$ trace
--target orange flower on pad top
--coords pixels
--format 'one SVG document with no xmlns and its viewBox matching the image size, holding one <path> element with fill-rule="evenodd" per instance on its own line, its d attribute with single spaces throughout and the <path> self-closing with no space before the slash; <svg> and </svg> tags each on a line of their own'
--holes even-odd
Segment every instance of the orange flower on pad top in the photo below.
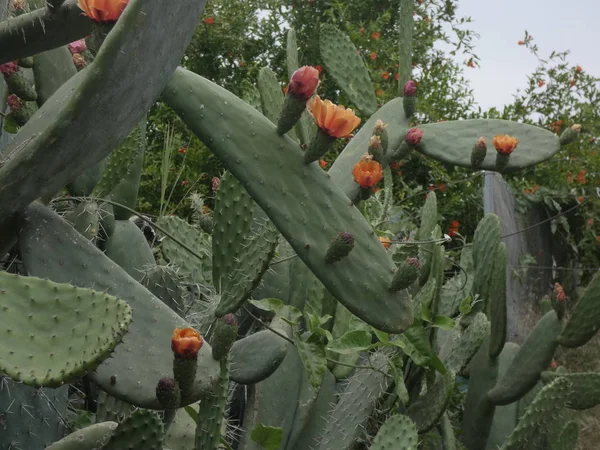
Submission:
<svg viewBox="0 0 600 450">
<path fill-rule="evenodd" d="M 390 239 L 386 237 L 380 236 L 379 239 L 380 241 L 386 249 L 389 249 L 391 245 L 391 241 Z"/>
<path fill-rule="evenodd" d="M 512 136 L 506 135 L 498 135 L 494 137 L 493 142 L 494 146 L 499 154 L 504 155 L 510 155 L 514 151 L 518 144 L 518 140 Z"/>
<path fill-rule="evenodd" d="M 197 354 L 203 344 L 203 339 L 197 331 L 191 328 L 176 328 L 172 336 L 171 345 L 172 351 L 174 352 L 175 356 L 184 359 L 192 359 L 197 357 Z"/>
<path fill-rule="evenodd" d="M 383 169 L 380 163 L 373 160 L 371 155 L 365 154 L 358 163 L 356 163 L 352 171 L 354 177 L 354 181 L 359 184 L 362 188 L 369 189 L 378 183 L 383 177 Z"/>
<path fill-rule="evenodd" d="M 129 2 L 129 0 L 78 0 L 77 2 L 79 7 L 87 17 L 96 22 L 104 23 L 109 22 L 116 22 Z"/>
<path fill-rule="evenodd" d="M 361 119 L 356 116 L 352 109 L 347 109 L 342 106 L 333 104 L 330 100 L 321 100 L 319 96 L 313 96 L 307 103 L 308 110 L 313 117 L 319 129 L 329 136 L 339 138 L 348 137 L 352 132 L 360 123 Z"/>
</svg>

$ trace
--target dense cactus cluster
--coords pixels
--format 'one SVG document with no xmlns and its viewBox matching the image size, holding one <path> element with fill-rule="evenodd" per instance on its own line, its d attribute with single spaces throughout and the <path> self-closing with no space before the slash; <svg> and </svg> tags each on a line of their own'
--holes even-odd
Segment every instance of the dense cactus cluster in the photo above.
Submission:
<svg viewBox="0 0 600 450">
<path fill-rule="evenodd" d="M 600 373 L 569 373 L 550 365 L 558 346 L 579 347 L 591 339 L 600 326 L 600 276 L 596 276 L 567 318 L 561 292 L 521 346 L 507 341 L 506 246 L 501 242 L 499 217 L 487 215 L 480 222 L 472 242 L 462 250 L 460 274 L 445 280 L 445 258 L 435 194 L 427 195 L 413 252 L 401 249 L 388 237 L 378 235 L 391 200 L 389 165 L 416 151 L 449 164 L 498 171 L 521 169 L 549 159 L 581 130 L 575 125 L 561 137 L 532 126 L 500 120 L 472 120 L 416 125 L 418 87 L 409 75 L 412 50 L 412 1 L 401 0 L 399 97 L 379 108 L 367 69 L 350 39 L 333 26 L 322 26 L 320 47 L 328 71 L 359 112 L 317 97 L 318 70 L 300 65 L 294 30 L 287 36 L 289 87 L 284 97 L 273 71 L 262 69 L 256 91 L 243 100 L 199 75 L 177 67 L 203 9 L 204 0 L 178 0 L 166 14 L 160 0 L 57 0 L 28 7 L 25 2 L 12 2 L 11 16 L 0 24 L 0 68 L 8 89 L 0 172 L 0 249 L 19 256 L 20 274 L 0 272 L 0 450 L 84 449 L 259 450 L 427 449 L 575 449 L 578 425 L 569 419 L 571 410 L 588 409 L 600 403 Z M 213 214 L 203 211 L 194 224 L 166 214 L 153 221 L 134 214 L 146 141 L 146 112 L 160 96 L 223 163 L 228 172 L 215 183 L 216 199 Z M 74 431 L 65 418 L 69 382 L 84 388 L 93 424 Z M 387 200 L 376 231 L 359 208 L 383 178 Z M 339 138 L 352 137 L 327 173 L 317 162 Z M 468 382 L 466 397 L 457 403 L 458 384 Z M 64 187 L 72 195 L 67 198 L 57 196 Z"/>
</svg>

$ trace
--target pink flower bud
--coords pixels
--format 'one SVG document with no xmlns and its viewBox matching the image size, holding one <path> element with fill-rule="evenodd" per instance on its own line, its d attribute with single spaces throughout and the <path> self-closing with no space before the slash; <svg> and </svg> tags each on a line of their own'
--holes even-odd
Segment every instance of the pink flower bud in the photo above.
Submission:
<svg viewBox="0 0 600 450">
<path fill-rule="evenodd" d="M 411 128 L 407 133 L 405 137 L 406 142 L 411 145 L 415 146 L 419 144 L 422 138 L 424 133 L 422 129 L 416 128 Z"/>
<path fill-rule="evenodd" d="M 87 48 L 86 43 L 84 39 L 80 39 L 80 40 L 73 42 L 68 45 L 68 48 L 71 53 L 72 54 L 81 53 L 87 50 Z"/>
<path fill-rule="evenodd" d="M 403 91 L 405 97 L 413 97 L 416 95 L 416 91 L 417 87 L 415 82 L 412 80 L 410 80 L 405 83 Z"/>
<path fill-rule="evenodd" d="M 21 108 L 22 104 L 22 102 L 20 98 L 14 94 L 12 94 L 7 97 L 7 104 L 12 112 L 17 111 Z"/>
<path fill-rule="evenodd" d="M 19 70 L 18 65 L 16 61 L 12 61 L 14 62 L 10 62 L 0 65 L 0 73 L 1 73 L 5 76 L 10 76 L 17 72 Z"/>
<path fill-rule="evenodd" d="M 212 182 L 212 188 L 213 192 L 217 192 L 218 189 L 221 181 L 220 178 L 216 177 L 213 177 Z"/>
<path fill-rule="evenodd" d="M 304 66 L 294 72 L 288 86 L 288 93 L 301 100 L 308 100 L 314 93 L 320 82 L 319 79 L 319 72 L 316 68 L 308 66 Z"/>
</svg>

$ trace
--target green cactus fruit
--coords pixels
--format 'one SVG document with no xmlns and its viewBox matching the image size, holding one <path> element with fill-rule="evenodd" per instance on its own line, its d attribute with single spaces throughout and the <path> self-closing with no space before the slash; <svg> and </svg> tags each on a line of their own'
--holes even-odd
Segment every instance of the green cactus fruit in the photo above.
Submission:
<svg viewBox="0 0 600 450">
<path fill-rule="evenodd" d="M 407 409 L 407 414 L 415 424 L 419 433 L 424 433 L 432 429 L 438 422 L 445 411 L 454 388 L 455 378 L 455 374 L 451 371 L 447 371 L 446 375 L 438 377 L 434 385 Z"/>
<path fill-rule="evenodd" d="M 396 414 L 386 420 L 377 433 L 369 450 L 386 450 L 390 449 L 401 450 L 417 450 L 418 438 L 417 430 L 412 420 L 408 417 L 400 414 Z"/>
<path fill-rule="evenodd" d="M 487 139 L 482 135 L 477 141 L 475 145 L 473 146 L 471 156 L 471 166 L 473 170 L 479 170 L 481 167 L 486 157 L 487 153 Z"/>
<path fill-rule="evenodd" d="M 487 392 L 496 384 L 499 364 L 497 359 L 493 360 L 489 358 L 489 340 L 486 340 L 482 345 L 473 359 L 470 366 L 469 384 L 465 403 L 462 426 L 463 430 L 463 434 L 461 439 L 463 443 L 468 450 L 479 450 L 485 448 L 493 422 L 496 407 L 487 399 Z"/>
<path fill-rule="evenodd" d="M 213 233 L 214 225 L 213 217 L 211 214 L 205 213 L 201 213 L 198 217 L 198 224 L 201 230 L 210 235 Z"/>
<path fill-rule="evenodd" d="M 104 246 L 104 252 L 109 258 L 120 266 L 134 279 L 139 282 L 144 278 L 146 267 L 156 266 L 156 262 L 152 251 L 142 231 L 130 220 L 116 220 L 113 234 L 106 242 Z"/>
<path fill-rule="evenodd" d="M 491 358 L 497 357 L 503 349 L 506 340 L 507 332 L 507 319 L 506 276 L 507 265 L 506 256 L 506 247 L 505 243 L 500 243 L 496 251 L 495 258 L 493 262 L 493 271 L 491 277 L 491 283 L 489 291 L 490 302 L 489 311 L 489 316 L 491 325 L 490 336 L 490 344 L 489 349 Z"/>
<path fill-rule="evenodd" d="M 397 291 L 406 289 L 412 285 L 419 277 L 421 270 L 421 264 L 418 258 L 407 258 L 401 265 L 396 272 L 389 287 L 390 291 Z"/>
<path fill-rule="evenodd" d="M 354 238 L 352 234 L 347 232 L 341 232 L 332 240 L 325 256 L 325 263 L 333 263 L 339 261 L 348 256 L 354 247 Z"/>
<path fill-rule="evenodd" d="M 320 129 L 317 129 L 316 133 L 311 141 L 309 146 L 304 154 L 304 163 L 309 164 L 320 159 L 331 149 L 336 141 L 336 137 L 329 135 Z"/>
<path fill-rule="evenodd" d="M 156 396 L 162 408 L 169 410 L 173 410 L 179 407 L 181 400 L 181 392 L 177 382 L 176 382 L 174 378 L 168 377 L 164 377 L 159 380 L 156 389 Z"/>
<path fill-rule="evenodd" d="M 66 284 L 59 284 L 33 277 L 26 277 L 0 272 L 2 304 L 1 327 L 4 332 L 3 345 L 0 351 L 0 370 L 12 378 L 32 386 L 59 386 L 95 369 L 114 350 L 132 319 L 132 309 L 124 302 L 112 296 Z M 48 328 L 48 321 L 55 325 Z"/>
<path fill-rule="evenodd" d="M 116 422 L 107 421 L 107 422 L 93 424 L 78 430 L 68 435 L 59 441 L 45 448 L 45 450 L 95 450 L 103 447 L 110 439 L 118 426 Z"/>
<path fill-rule="evenodd" d="M 503 444 L 513 431 L 517 424 L 519 413 L 519 402 L 515 402 L 510 404 L 496 407 L 491 429 L 486 446 L 486 450 L 496 450 Z M 498 356 L 498 377 L 501 378 L 508 369 L 519 350 L 520 346 L 514 343 L 507 342 L 502 351 Z"/>
<path fill-rule="evenodd" d="M 154 411 L 139 409 L 133 413 L 122 422 L 118 426 L 110 440 L 103 448 L 103 450 L 121 450 L 125 449 L 132 450 L 163 450 L 164 428 L 161 418 L 158 413 Z"/>
<path fill-rule="evenodd" d="M 600 272 L 597 272 L 576 305 L 559 338 L 559 342 L 563 347 L 574 348 L 583 345 L 589 341 L 596 333 L 600 326 Z"/>
<path fill-rule="evenodd" d="M 197 331 L 191 328 L 179 328 L 174 331 L 171 341 L 171 348 L 173 352 L 173 371 L 174 377 L 180 388 L 183 397 L 189 396 L 191 391 L 196 377 L 198 357 L 198 353 L 204 344 L 204 340 Z"/>
<path fill-rule="evenodd" d="M 240 182 L 290 244 L 298 255 L 334 297 L 364 321 L 384 332 L 400 333 L 412 324 L 413 317 L 407 292 L 391 293 L 387 289 L 392 278 L 393 260 L 357 208 L 350 206 L 349 199 L 318 164 L 302 165 L 302 149 L 291 140 L 277 135 L 272 124 L 249 105 L 230 93 L 205 79 L 184 69 L 177 69 L 163 95 L 163 99 L 208 146 Z M 325 255 L 330 242 L 340 230 L 349 231 L 355 238 L 355 247 L 349 256 L 335 264 L 325 263 Z M 367 304 L 362 299 L 367 297 L 371 299 Z M 343 175 L 349 178 L 351 171 Z"/>
<path fill-rule="evenodd" d="M 236 341 L 231 348 L 231 363 L 230 380 L 240 384 L 249 385 L 258 383 L 264 380 L 274 373 L 285 358 L 288 349 L 286 343 L 286 341 L 269 330 L 263 330 Z"/>
<path fill-rule="evenodd" d="M 373 160 L 380 163 L 383 161 L 384 153 L 384 148 L 381 141 L 380 137 L 376 135 L 372 135 L 369 141 L 368 150 L 369 155 L 371 155 Z"/>
<path fill-rule="evenodd" d="M 567 127 L 560 136 L 559 141 L 561 146 L 563 145 L 567 145 L 575 141 L 578 136 L 582 128 L 580 124 L 575 124 L 570 127 Z"/>
<path fill-rule="evenodd" d="M 28 101 L 37 101 L 37 93 L 34 87 L 30 83 L 21 71 L 17 69 L 18 70 L 9 75 L 5 74 L 4 79 L 10 92 L 18 96 L 23 100 Z"/>
<path fill-rule="evenodd" d="M 32 68 L 34 64 L 33 58 L 34 57 L 31 56 L 27 57 L 19 59 L 18 64 L 20 67 L 27 68 Z"/>
<path fill-rule="evenodd" d="M 403 105 L 406 118 L 411 118 L 414 114 L 416 103 L 416 91 L 417 89 L 416 84 L 413 80 L 409 80 L 404 84 L 403 91 Z"/>
<path fill-rule="evenodd" d="M 420 125 L 424 132 L 424 137 L 416 150 L 428 156 L 448 164 L 470 168 L 472 164 L 471 157 L 471 151 L 473 144 L 478 138 L 485 137 L 489 142 L 497 135 L 505 134 L 516 137 L 519 141 L 518 147 L 511 156 L 506 171 L 511 171 L 533 166 L 551 158 L 560 150 L 559 138 L 551 132 L 535 126 L 503 120 L 491 119 L 471 119 L 466 120 L 442 122 Z M 496 170 L 496 152 L 489 152 L 481 165 L 481 169 L 488 170 Z"/>
<path fill-rule="evenodd" d="M 66 46 L 54 49 L 38 54 L 33 57 L 33 71 L 35 82 L 35 86 L 37 93 L 37 100 L 38 106 L 42 106 L 61 86 L 78 72 L 72 62 L 72 56 Z"/>
<path fill-rule="evenodd" d="M 496 385 L 488 394 L 488 400 L 496 405 L 506 405 L 519 399 L 536 384 L 540 378 L 541 372 L 549 366 L 558 345 L 558 336 L 562 328 L 561 322 L 554 311 L 549 311 L 536 325 L 526 339 L 506 373 L 500 378 Z"/>
<path fill-rule="evenodd" d="M 28 101 L 24 101 L 14 94 L 10 94 L 7 99 L 7 103 L 9 107 L 10 111 L 9 115 L 13 120 L 17 126 L 24 126 L 35 113 L 38 109 L 38 108 L 35 102 Z"/>
<path fill-rule="evenodd" d="M 384 156 L 388 152 L 389 148 L 389 143 L 388 130 L 387 132 L 388 125 L 379 119 L 375 122 L 375 126 L 373 130 L 373 136 L 379 137 L 382 149 Z"/>
<path fill-rule="evenodd" d="M 216 323 L 212 340 L 212 355 L 215 360 L 219 361 L 228 356 L 229 352 L 237 338 L 238 326 L 237 320 L 233 314 L 227 314 L 219 319 Z"/>
<path fill-rule="evenodd" d="M 535 441 L 539 442 L 551 428 L 555 426 L 556 419 L 560 417 L 560 411 L 564 406 L 570 392 L 570 382 L 564 378 L 560 378 L 555 380 L 541 390 L 518 423 L 515 429 L 501 448 L 501 450 L 528 450 L 532 448 L 541 448 L 534 445 Z"/>
<path fill-rule="evenodd" d="M 160 409 L 155 391 L 158 380 L 171 372 L 173 362 L 168 348 L 175 328 L 189 327 L 187 323 L 107 257 L 55 213 L 38 203 L 33 203 L 28 208 L 19 224 L 19 250 L 27 273 L 59 282 L 69 282 L 77 286 L 91 288 L 125 299 L 133 310 L 133 319 L 121 344 L 116 347 L 110 358 L 106 360 L 90 375 L 91 379 L 112 396 L 143 408 Z M 205 343 L 200 351 L 196 380 L 190 397 L 182 400 L 185 405 L 198 400 L 203 393 L 210 389 L 218 375 L 219 366 L 211 356 L 211 347 Z M 135 367 L 135 371 L 128 368 Z"/>
<path fill-rule="evenodd" d="M 290 131 L 297 124 L 306 108 L 306 101 L 293 95 L 288 91 L 285 97 L 279 118 L 277 122 L 277 134 L 283 135 Z"/>
<path fill-rule="evenodd" d="M 594 407 L 600 403 L 600 373 L 594 372 L 570 373 L 565 374 L 554 372 L 542 372 L 542 381 L 548 383 L 560 377 L 565 378 L 571 382 L 572 386 L 572 392 L 570 393 L 566 404 L 567 408 L 577 410 L 586 410 Z"/>
<path fill-rule="evenodd" d="M 320 52 L 327 71 L 346 94 L 352 103 L 368 117 L 377 111 L 378 104 L 368 70 L 358 50 L 347 35 L 332 25 L 323 23 L 320 30 L 319 41 Z"/>
</svg>

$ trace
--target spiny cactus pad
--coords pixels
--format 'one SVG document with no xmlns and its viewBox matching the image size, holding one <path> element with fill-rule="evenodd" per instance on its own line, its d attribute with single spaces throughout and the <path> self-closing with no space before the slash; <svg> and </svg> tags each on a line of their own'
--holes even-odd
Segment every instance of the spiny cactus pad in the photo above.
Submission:
<svg viewBox="0 0 600 450">
<path fill-rule="evenodd" d="M 184 69 L 177 69 L 163 95 L 164 99 L 223 162 L 261 207 L 292 246 L 298 255 L 319 278 L 330 292 L 357 316 L 378 329 L 392 333 L 401 333 L 413 323 L 408 292 L 389 293 L 387 289 L 395 268 L 392 260 L 364 218 L 317 164 L 304 165 L 302 150 L 288 138 L 277 135 L 273 124 L 251 107 L 230 93 L 205 79 Z M 352 232 L 357 244 L 349 256 L 333 264 L 326 264 L 325 255 L 332 239 L 342 231 Z"/>
<path fill-rule="evenodd" d="M 34 203 L 28 208 L 21 223 L 19 238 L 19 247 L 26 270 L 34 276 L 47 277 L 56 282 L 67 282 L 80 287 L 93 288 L 124 299 L 133 308 L 133 320 L 126 334 L 109 359 L 105 360 L 92 375 L 92 379 L 111 395 L 140 407 L 155 409 L 160 409 L 155 393 L 156 385 L 161 378 L 172 374 L 173 357 L 170 348 L 171 338 L 175 328 L 186 328 L 188 324 L 78 233 L 65 221 L 42 205 Z M 218 376 L 219 364 L 211 358 L 211 347 L 205 342 L 199 353 L 196 380 L 192 392 L 184 401 L 188 404 L 199 399 L 202 393 L 210 389 Z"/>
<path fill-rule="evenodd" d="M 168 14 L 164 14 L 164 3 L 160 0 L 131 0 L 104 42 L 93 63 L 73 77 L 58 90 L 20 130 L 3 154 L 4 165 L 0 169 L 0 220 L 4 223 L 36 199 L 56 193 L 80 173 L 97 163 L 123 141 L 153 104 L 179 62 L 193 34 L 204 5 L 204 0 L 182 0 L 170 6 Z M 82 15 L 75 1 L 69 3 L 73 8 L 73 14 Z M 22 33 L 13 33 L 16 40 L 23 41 Z M 3 48 L 12 46 L 3 40 Z M 23 15 L 26 21 L 32 20 L 28 15 Z M 163 38 L 168 29 L 169 39 Z"/>
<path fill-rule="evenodd" d="M 496 255 L 500 241 L 500 219 L 494 214 L 487 214 L 480 221 L 477 226 L 473 240 L 473 260 L 475 271 L 473 285 L 473 294 L 480 295 L 481 304 L 483 309 L 487 314 L 489 302 L 489 294 L 493 273 L 496 267 Z"/>
<path fill-rule="evenodd" d="M 286 341 L 269 330 L 263 330 L 246 337 L 235 342 L 231 350 L 231 364 L 230 379 L 237 383 L 249 385 L 257 383 L 266 379 L 276 370 L 284 359 L 287 353 L 287 345 Z"/>
<path fill-rule="evenodd" d="M 64 83 L 77 73 L 77 71 L 72 61 L 72 56 L 66 46 L 51 50 L 35 55 L 33 59 L 33 70 L 37 95 L 37 102 L 39 106 L 46 102 Z"/>
<path fill-rule="evenodd" d="M 506 405 L 517 400 L 533 387 L 540 378 L 541 372 L 549 366 L 558 345 L 557 339 L 562 327 L 561 323 L 553 309 L 542 317 L 528 336 L 513 361 L 510 367 L 487 396 L 489 401 L 496 405 Z"/>
<path fill-rule="evenodd" d="M 0 272 L 0 308 L 2 312 L 0 316 L 3 346 L 0 350 L 0 370 L 12 378 L 33 386 L 59 386 L 96 368 L 113 350 L 126 330 L 132 318 L 131 308 L 124 302 L 112 296 L 87 289 L 77 288 L 68 284 L 59 284 L 33 277 L 26 277 Z"/>
<path fill-rule="evenodd" d="M 566 406 L 571 409 L 578 410 L 583 410 L 593 408 L 600 403 L 600 373 L 596 372 L 568 373 L 548 372 L 543 372 L 541 377 L 544 382 L 548 383 L 560 377 L 564 377 L 572 383 L 572 391 L 569 395 Z"/>
<path fill-rule="evenodd" d="M 506 340 L 507 332 L 507 310 L 506 287 L 506 247 L 505 243 L 500 243 L 496 251 L 495 258 L 491 265 L 493 265 L 489 292 L 490 302 L 490 317 L 491 325 L 490 346 L 489 350 L 491 359 L 497 357 L 503 349 Z"/>
<path fill-rule="evenodd" d="M 75 431 L 59 441 L 46 448 L 46 450 L 95 450 L 103 447 L 112 436 L 118 425 L 117 423 L 108 421 L 91 425 L 82 429 Z"/>
<path fill-rule="evenodd" d="M 391 449 L 400 450 L 417 450 L 418 438 L 417 430 L 414 423 L 409 417 L 398 414 L 387 419 L 376 435 L 369 450 L 387 450 Z"/>
<path fill-rule="evenodd" d="M 175 216 L 164 216 L 157 221 L 157 224 L 163 228 L 170 234 L 190 248 L 198 255 L 203 257 L 201 259 L 171 239 L 167 237 L 161 242 L 161 250 L 166 259 L 175 266 L 179 275 L 186 281 L 191 283 L 196 282 L 210 282 L 211 278 L 211 250 L 210 237 L 197 228 L 189 224 L 185 221 Z"/>
<path fill-rule="evenodd" d="M 581 346 L 590 340 L 596 333 L 600 327 L 600 271 L 594 277 L 587 287 L 574 309 L 559 338 L 559 343 L 563 346 L 570 348 Z"/>
<path fill-rule="evenodd" d="M 425 135 L 415 150 L 445 163 L 465 167 L 471 167 L 471 150 L 480 137 L 486 137 L 490 144 L 488 149 L 486 158 L 482 164 L 481 168 L 487 170 L 495 170 L 497 153 L 491 144 L 495 135 L 509 135 L 517 138 L 519 142 L 517 147 L 511 155 L 508 165 L 505 170 L 509 171 L 533 166 L 549 159 L 560 150 L 559 137 L 549 131 L 538 127 L 510 121 L 493 119 L 473 119 L 469 120 L 453 121 L 420 125 Z"/>
<path fill-rule="evenodd" d="M 332 25 L 323 23 L 320 30 L 319 43 L 321 55 L 328 72 L 333 77 L 349 98 L 365 115 L 372 115 L 377 109 L 378 104 L 368 70 L 358 50 L 348 36 Z"/>
<path fill-rule="evenodd" d="M 110 440 L 103 448 L 103 450 L 121 450 L 125 449 L 132 450 L 163 450 L 164 429 L 162 421 L 157 412 L 148 410 L 139 409 L 132 414 L 119 424 Z"/>
<path fill-rule="evenodd" d="M 120 266 L 133 278 L 140 283 L 144 277 L 146 267 L 153 266 L 156 264 L 153 253 L 142 231 L 138 228 L 136 224 L 129 220 L 117 220 L 115 224 L 115 229 L 112 235 L 107 241 L 104 247 L 105 254 L 112 260 Z"/>
<path fill-rule="evenodd" d="M 440 375 L 434 385 L 414 403 L 407 409 L 407 414 L 415 424 L 420 434 L 428 431 L 437 424 L 445 410 L 453 390 L 454 389 L 455 375 L 453 371 L 447 371 L 446 375 L 442 376 Z"/>
<path fill-rule="evenodd" d="M 467 366 L 482 344 L 485 339 L 490 334 L 490 324 L 483 312 L 476 314 L 473 320 L 466 330 L 461 333 L 455 331 L 442 348 L 440 353 L 440 357 L 447 369 L 459 373 Z"/>
</svg>

